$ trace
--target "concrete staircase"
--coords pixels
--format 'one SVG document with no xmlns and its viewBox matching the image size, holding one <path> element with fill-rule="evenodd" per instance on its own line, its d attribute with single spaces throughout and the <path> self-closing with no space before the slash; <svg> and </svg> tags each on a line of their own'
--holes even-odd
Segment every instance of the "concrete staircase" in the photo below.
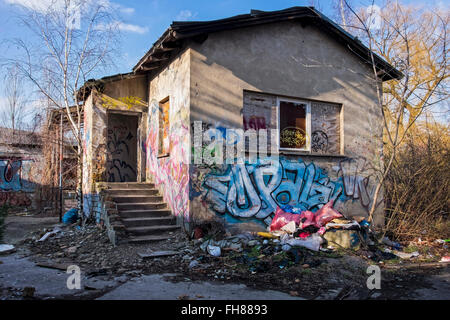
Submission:
<svg viewBox="0 0 450 320">
<path fill-rule="evenodd" d="M 130 243 L 145 243 L 166 240 L 169 238 L 168 232 L 177 230 L 181 227 L 176 224 L 176 220 L 169 209 L 163 198 L 153 184 L 149 183 L 108 183 L 105 191 L 110 199 L 116 204 L 120 218 L 123 224 Z"/>
</svg>

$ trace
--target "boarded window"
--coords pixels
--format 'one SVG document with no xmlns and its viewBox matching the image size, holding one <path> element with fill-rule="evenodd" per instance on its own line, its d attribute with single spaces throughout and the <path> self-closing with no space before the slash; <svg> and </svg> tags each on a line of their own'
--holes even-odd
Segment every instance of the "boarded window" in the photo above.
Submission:
<svg viewBox="0 0 450 320">
<path fill-rule="evenodd" d="M 308 150 L 309 148 L 307 136 L 308 134 L 307 115 L 309 111 L 309 107 L 307 103 L 301 102 L 279 100 L 279 126 L 280 148 L 285 149 L 293 149 Z"/>
<path fill-rule="evenodd" d="M 248 130 L 253 129 L 257 131 L 264 129 L 271 129 L 278 130 L 279 144 L 280 149 L 308 151 L 312 154 L 340 154 L 341 146 L 341 132 L 340 123 L 341 105 L 332 103 L 313 101 L 305 99 L 291 99 L 269 94 L 244 91 L 243 118 L 243 124 L 244 130 Z M 270 137 L 267 142 L 267 147 L 270 151 Z M 248 151 L 248 144 L 246 141 L 246 148 Z"/>
<path fill-rule="evenodd" d="M 341 142 L 340 135 L 340 116 L 341 106 L 336 104 L 319 102 L 312 102 L 311 109 L 311 152 L 315 154 L 339 154 Z"/>
<path fill-rule="evenodd" d="M 169 121 L 169 111 L 170 107 L 169 98 L 167 98 L 160 102 L 159 107 L 159 156 L 168 155 L 170 152 L 170 145 L 169 132 L 170 128 Z"/>
</svg>

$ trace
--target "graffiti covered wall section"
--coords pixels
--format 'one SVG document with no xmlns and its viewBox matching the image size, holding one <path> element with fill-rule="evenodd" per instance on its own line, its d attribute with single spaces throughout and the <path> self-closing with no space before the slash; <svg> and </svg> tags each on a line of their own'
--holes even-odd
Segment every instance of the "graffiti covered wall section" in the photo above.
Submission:
<svg viewBox="0 0 450 320">
<path fill-rule="evenodd" d="M 189 95 L 190 91 L 189 72 L 190 59 L 189 51 L 185 51 L 164 70 L 150 81 L 150 99 L 147 129 L 147 137 L 145 142 L 147 175 L 145 180 L 154 182 L 159 189 L 173 214 L 185 221 L 189 221 L 189 175 L 190 145 L 189 122 Z M 162 101 L 166 101 L 169 97 L 168 104 L 169 129 L 167 134 L 170 142 L 168 154 L 160 157 L 159 142 L 159 123 Z"/>
<path fill-rule="evenodd" d="M 39 160 L 28 158 L 0 158 L 0 205 L 23 206 L 28 207 L 32 205 L 34 194 L 37 184 L 40 180 L 41 173 L 39 167 Z"/>
<path fill-rule="evenodd" d="M 192 212 L 196 221 L 207 220 L 215 217 L 223 220 L 225 224 L 232 225 L 238 223 L 252 223 L 264 228 L 270 224 L 277 206 L 289 205 L 314 212 L 329 201 L 334 200 L 334 207 L 349 216 L 360 215 L 366 215 L 373 195 L 375 181 L 364 159 L 345 159 L 332 161 L 314 160 L 304 160 L 300 158 L 283 158 L 273 160 L 259 160 L 257 164 L 241 164 L 225 165 L 216 170 L 207 170 L 197 167 L 191 168 L 190 195 Z"/>
</svg>

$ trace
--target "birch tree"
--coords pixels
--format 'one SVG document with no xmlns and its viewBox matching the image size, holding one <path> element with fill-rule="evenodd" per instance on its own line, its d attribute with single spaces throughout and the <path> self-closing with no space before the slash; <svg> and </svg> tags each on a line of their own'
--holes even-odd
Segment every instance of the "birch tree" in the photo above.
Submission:
<svg viewBox="0 0 450 320">
<path fill-rule="evenodd" d="M 6 60 L 10 63 L 16 65 L 21 74 L 26 77 L 37 90 L 42 97 L 46 99 L 52 107 L 61 110 L 68 122 L 76 142 L 78 163 L 77 186 L 78 209 L 82 212 L 82 179 L 83 129 L 82 104 L 76 91 L 84 82 L 103 72 L 113 64 L 113 53 L 117 47 L 118 35 L 117 23 L 108 1 L 78 0 L 50 0 L 36 2 L 35 6 L 23 7 L 18 17 L 20 25 L 28 32 L 24 37 L 11 39 L 9 43 L 16 49 L 14 53 L 15 57 Z"/>
</svg>

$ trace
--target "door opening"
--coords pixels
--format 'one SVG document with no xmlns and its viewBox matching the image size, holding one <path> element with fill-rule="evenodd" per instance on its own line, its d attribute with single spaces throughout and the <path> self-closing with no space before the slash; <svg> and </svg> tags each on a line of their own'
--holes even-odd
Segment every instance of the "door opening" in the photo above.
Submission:
<svg viewBox="0 0 450 320">
<path fill-rule="evenodd" d="M 107 159 L 107 182 L 137 182 L 137 159 L 138 125 L 138 116 L 110 113 L 108 116 L 108 127 L 107 148 L 108 152 Z"/>
</svg>

